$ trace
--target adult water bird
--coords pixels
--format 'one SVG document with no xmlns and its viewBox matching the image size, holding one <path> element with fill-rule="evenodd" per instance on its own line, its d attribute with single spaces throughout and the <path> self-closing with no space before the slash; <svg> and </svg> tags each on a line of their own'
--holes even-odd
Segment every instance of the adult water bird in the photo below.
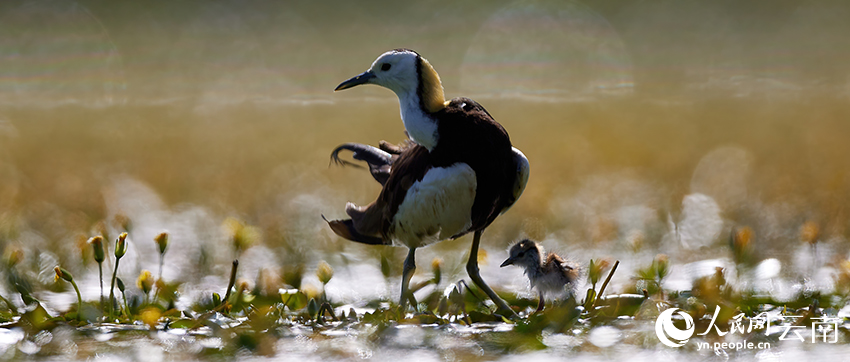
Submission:
<svg viewBox="0 0 850 362">
<path fill-rule="evenodd" d="M 513 315 L 513 311 L 480 277 L 478 262 L 478 252 L 482 231 L 517 201 L 526 186 L 530 167 L 525 156 L 512 146 L 507 132 L 480 104 L 468 98 L 456 98 L 446 101 L 439 76 L 427 60 L 413 50 L 397 49 L 381 54 L 368 70 L 340 84 L 335 90 L 339 91 L 363 84 L 374 84 L 390 89 L 398 96 L 401 116 L 406 132 L 414 144 L 404 150 L 391 162 L 388 176 L 377 199 L 368 205 L 360 206 L 348 203 L 346 209 L 349 219 L 328 221 L 335 234 L 350 240 L 368 244 L 407 246 L 410 250 L 404 263 L 400 303 L 403 307 L 408 300 L 416 302 L 409 290 L 409 283 L 415 269 L 415 249 L 432 243 L 473 232 L 472 246 L 466 268 L 473 282 L 487 294 L 500 310 Z"/>
<path fill-rule="evenodd" d="M 544 295 L 562 295 L 566 292 L 572 291 L 579 276 L 578 269 L 567 264 L 564 259 L 554 253 L 546 254 L 541 246 L 533 240 L 524 239 L 512 246 L 509 252 L 509 258 L 502 263 L 501 267 L 515 265 L 523 268 L 532 288 L 537 290 L 539 297 L 537 312 L 542 311 L 544 307 Z"/>
</svg>

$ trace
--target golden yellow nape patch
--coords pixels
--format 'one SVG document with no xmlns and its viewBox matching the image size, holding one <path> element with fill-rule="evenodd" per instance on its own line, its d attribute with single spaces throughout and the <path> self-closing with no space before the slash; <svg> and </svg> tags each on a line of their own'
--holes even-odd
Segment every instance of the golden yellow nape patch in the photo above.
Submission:
<svg viewBox="0 0 850 362">
<path fill-rule="evenodd" d="M 432 113 L 436 112 L 446 107 L 446 103 L 443 89 L 439 75 L 437 73 L 433 67 L 425 58 L 421 58 L 421 70 L 422 92 L 421 96 L 427 112 Z"/>
</svg>

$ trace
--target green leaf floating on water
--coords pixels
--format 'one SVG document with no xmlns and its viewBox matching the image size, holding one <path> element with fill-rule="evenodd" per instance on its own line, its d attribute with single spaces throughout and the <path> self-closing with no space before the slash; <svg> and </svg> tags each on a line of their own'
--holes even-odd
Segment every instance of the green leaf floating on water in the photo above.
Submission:
<svg viewBox="0 0 850 362">
<path fill-rule="evenodd" d="M 194 328 L 198 326 L 198 322 L 194 320 L 190 319 L 179 319 L 169 324 L 169 327 L 175 329 L 189 329 Z"/>
<path fill-rule="evenodd" d="M 27 311 L 21 315 L 21 318 L 19 322 L 20 326 L 26 331 L 31 334 L 43 330 L 52 328 L 55 324 L 53 319 L 40 303 L 34 303 L 36 304 L 31 304 Z"/>
</svg>

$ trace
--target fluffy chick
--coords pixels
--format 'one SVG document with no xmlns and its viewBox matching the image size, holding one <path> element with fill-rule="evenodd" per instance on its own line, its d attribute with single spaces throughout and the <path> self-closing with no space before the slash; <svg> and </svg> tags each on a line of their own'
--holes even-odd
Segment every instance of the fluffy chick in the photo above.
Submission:
<svg viewBox="0 0 850 362">
<path fill-rule="evenodd" d="M 567 264 L 564 259 L 554 253 L 546 254 L 541 246 L 533 240 L 523 239 L 511 247 L 509 253 L 509 257 L 500 266 L 516 265 L 524 269 L 524 273 L 529 279 L 531 287 L 538 291 L 539 303 L 536 311 L 541 312 L 544 306 L 544 295 L 556 295 L 572 290 L 579 275 L 578 269 Z"/>
</svg>

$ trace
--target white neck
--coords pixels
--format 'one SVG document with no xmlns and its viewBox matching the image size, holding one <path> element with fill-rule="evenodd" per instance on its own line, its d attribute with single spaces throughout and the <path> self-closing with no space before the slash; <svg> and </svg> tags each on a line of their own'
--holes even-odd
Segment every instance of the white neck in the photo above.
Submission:
<svg viewBox="0 0 850 362">
<path fill-rule="evenodd" d="M 413 141 L 425 147 L 431 152 L 438 142 L 437 122 L 421 108 L 419 97 L 415 89 L 408 91 L 395 92 L 399 98 L 400 114 L 406 130 Z"/>
</svg>

